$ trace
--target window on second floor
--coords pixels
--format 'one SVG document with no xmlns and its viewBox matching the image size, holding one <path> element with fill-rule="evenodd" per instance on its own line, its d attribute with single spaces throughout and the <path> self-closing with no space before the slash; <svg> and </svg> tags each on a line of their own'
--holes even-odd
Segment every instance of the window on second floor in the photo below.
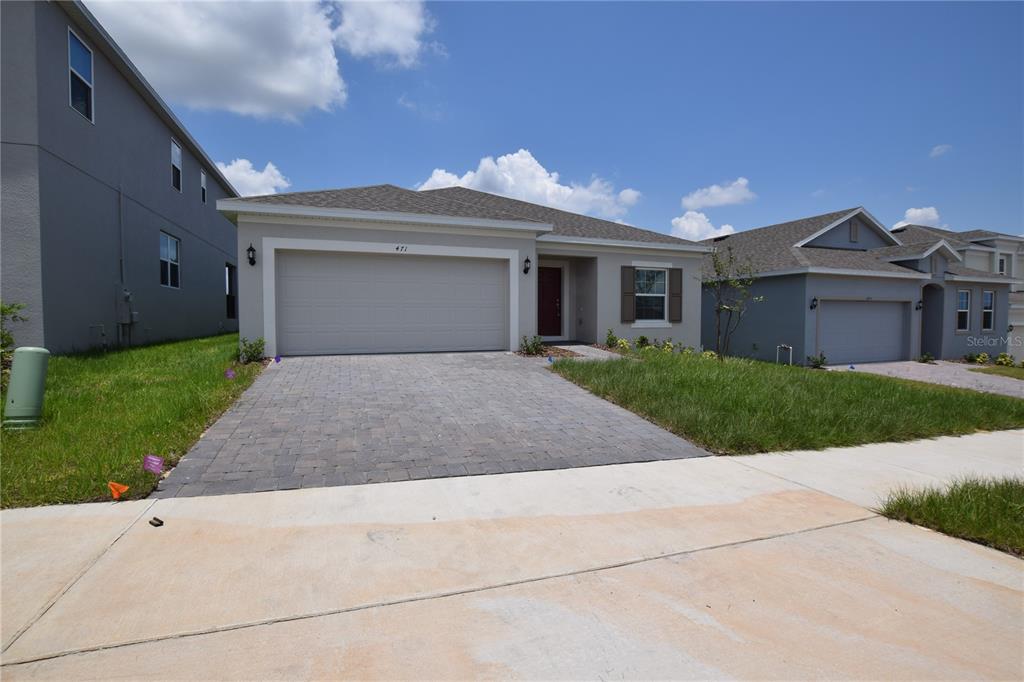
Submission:
<svg viewBox="0 0 1024 682">
<path fill-rule="evenodd" d="M 171 139 L 171 178 L 173 187 L 180 192 L 182 188 L 182 155 L 180 145 Z"/>
<path fill-rule="evenodd" d="M 998 271 L 997 269 L 998 274 L 1003 275 L 1007 274 L 1006 265 L 1006 260 L 1005 256 L 1000 256 L 998 259 Z"/>
<path fill-rule="evenodd" d="M 201 169 L 200 174 L 201 198 L 203 204 L 207 203 L 207 176 L 205 171 Z"/>
<path fill-rule="evenodd" d="M 176 238 L 160 231 L 160 285 L 171 288 L 180 288 L 180 241 Z"/>
<path fill-rule="evenodd" d="M 970 314 L 971 290 L 957 290 L 956 331 L 968 331 L 970 327 Z"/>
<path fill-rule="evenodd" d="M 982 327 L 982 331 L 992 331 L 994 327 L 994 303 L 995 301 L 994 292 L 990 290 L 983 290 Z"/>
<path fill-rule="evenodd" d="M 68 34 L 69 98 L 70 106 L 91 122 L 94 121 L 93 110 L 93 53 L 75 33 L 69 27 Z"/>
</svg>

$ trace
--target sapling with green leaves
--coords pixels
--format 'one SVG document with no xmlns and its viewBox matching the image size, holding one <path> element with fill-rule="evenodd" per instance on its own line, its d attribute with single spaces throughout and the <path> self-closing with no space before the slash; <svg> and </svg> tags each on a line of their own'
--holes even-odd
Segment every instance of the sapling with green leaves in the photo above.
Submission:
<svg viewBox="0 0 1024 682">
<path fill-rule="evenodd" d="M 747 311 L 749 304 L 763 302 L 765 296 L 753 296 L 750 288 L 756 280 L 753 267 L 749 262 L 739 262 L 731 247 L 726 247 L 724 254 L 717 250 L 711 254 L 713 277 L 706 284 L 706 288 L 714 298 L 716 346 L 718 359 L 723 360 L 728 353 L 732 337 Z"/>
</svg>

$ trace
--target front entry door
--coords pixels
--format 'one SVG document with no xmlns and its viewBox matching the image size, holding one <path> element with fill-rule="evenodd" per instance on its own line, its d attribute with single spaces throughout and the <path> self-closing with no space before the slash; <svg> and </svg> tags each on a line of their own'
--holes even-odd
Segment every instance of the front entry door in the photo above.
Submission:
<svg viewBox="0 0 1024 682">
<path fill-rule="evenodd" d="M 561 336 L 562 330 L 561 298 L 562 294 L 562 269 L 557 267 L 539 267 L 538 274 L 538 333 L 542 336 Z"/>
</svg>

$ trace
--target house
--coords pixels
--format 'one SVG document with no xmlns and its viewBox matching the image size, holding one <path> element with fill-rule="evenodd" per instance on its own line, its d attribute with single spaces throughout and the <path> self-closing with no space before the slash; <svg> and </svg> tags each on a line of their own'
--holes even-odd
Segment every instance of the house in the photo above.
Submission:
<svg viewBox="0 0 1024 682">
<path fill-rule="evenodd" d="M 250 257 L 239 273 L 240 334 L 248 338 L 264 337 L 268 355 L 491 350 L 516 350 L 523 336 L 588 343 L 604 339 L 608 328 L 621 337 L 669 338 L 695 347 L 700 341 L 700 262 L 708 247 L 655 232 L 459 187 L 422 191 L 379 185 L 367 187 L 220 200 L 218 207 L 238 225 L 238 251 Z"/>
<path fill-rule="evenodd" d="M 905 225 L 891 230 L 903 241 L 922 242 L 939 238 L 946 240 L 961 256 L 964 264 L 974 269 L 1004 276 L 1010 280 L 1010 287 L 1008 311 L 1008 352 L 1019 361 L 1024 360 L 1024 281 L 1024 237 L 984 230 L 972 230 L 957 232 L 927 226 Z"/>
<path fill-rule="evenodd" d="M 764 300 L 752 303 L 731 341 L 730 354 L 787 362 L 791 346 L 793 363 L 803 363 L 808 356 L 824 355 L 830 364 L 909 360 L 928 353 L 936 358 L 958 358 L 969 352 L 993 354 L 1007 351 L 1010 277 L 970 266 L 964 242 L 914 228 L 891 233 L 866 210 L 859 207 L 749 230 L 705 241 L 722 253 L 731 251 L 739 263 L 749 265 L 756 278 L 750 293 Z M 702 338 L 705 348 L 715 348 L 715 305 L 707 283 L 713 276 L 710 255 L 705 261 Z"/>
<path fill-rule="evenodd" d="M 236 228 L 215 209 L 217 200 L 238 196 L 229 182 L 87 9 L 79 2 L 0 2 L 3 95 L 0 99 L 0 208 L 3 218 L 0 241 L 3 301 L 24 304 L 27 321 L 12 326 L 17 345 L 44 346 L 57 353 L 205 335 L 237 329 L 235 302 Z"/>
</svg>

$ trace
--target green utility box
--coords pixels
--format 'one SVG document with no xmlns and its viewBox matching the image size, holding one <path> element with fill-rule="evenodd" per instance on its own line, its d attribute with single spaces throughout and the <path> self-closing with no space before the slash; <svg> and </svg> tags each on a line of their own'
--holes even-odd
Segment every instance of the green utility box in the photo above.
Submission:
<svg viewBox="0 0 1024 682">
<path fill-rule="evenodd" d="M 44 399 L 46 375 L 48 367 L 49 351 L 43 348 L 29 347 L 21 347 L 14 350 L 10 379 L 4 410 L 3 427 L 13 429 L 36 428 L 41 418 Z"/>
</svg>

